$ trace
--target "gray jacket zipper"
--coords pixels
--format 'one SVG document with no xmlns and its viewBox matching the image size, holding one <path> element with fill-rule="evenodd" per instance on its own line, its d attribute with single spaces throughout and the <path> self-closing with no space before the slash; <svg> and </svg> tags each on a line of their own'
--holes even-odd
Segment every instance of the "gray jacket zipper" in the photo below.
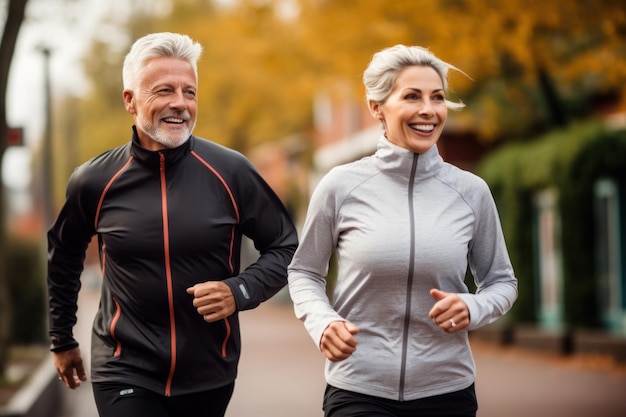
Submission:
<svg viewBox="0 0 626 417">
<path fill-rule="evenodd" d="M 410 323 L 413 279 L 415 263 L 414 261 L 415 251 L 415 221 L 413 195 L 414 183 L 419 154 L 414 152 L 408 187 L 408 198 L 410 233 L 409 252 L 409 267 L 407 279 L 407 285 L 405 309 L 405 318 L 404 322 L 402 346 L 400 379 L 399 386 L 399 401 L 404 401 L 404 395 L 407 357 L 408 351 L 408 340 Z"/>
</svg>

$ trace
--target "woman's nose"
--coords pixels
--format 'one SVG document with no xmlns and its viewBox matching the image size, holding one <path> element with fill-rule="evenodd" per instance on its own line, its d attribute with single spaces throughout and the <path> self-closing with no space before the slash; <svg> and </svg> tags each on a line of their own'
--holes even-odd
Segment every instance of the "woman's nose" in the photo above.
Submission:
<svg viewBox="0 0 626 417">
<path fill-rule="evenodd" d="M 430 100 L 426 99 L 422 101 L 422 104 L 419 110 L 419 114 L 423 116 L 431 116 L 434 112 L 432 104 Z"/>
</svg>

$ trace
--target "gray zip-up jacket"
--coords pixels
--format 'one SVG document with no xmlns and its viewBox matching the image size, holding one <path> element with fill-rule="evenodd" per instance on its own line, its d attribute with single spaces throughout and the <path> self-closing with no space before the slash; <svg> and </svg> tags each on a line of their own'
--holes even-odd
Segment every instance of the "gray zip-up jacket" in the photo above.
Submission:
<svg viewBox="0 0 626 417">
<path fill-rule="evenodd" d="M 337 362 L 326 361 L 325 379 L 332 386 L 354 392 L 400 401 L 417 399 L 461 390 L 471 385 L 475 378 L 475 366 L 468 340 L 468 330 L 448 334 L 442 330 L 427 316 L 436 301 L 428 293 L 433 288 L 459 294 L 470 310 L 470 331 L 494 321 L 510 309 L 517 296 L 517 282 L 508 255 L 496 207 L 487 184 L 480 178 L 443 161 L 436 146 L 420 155 L 394 145 L 382 136 L 375 154 L 352 163 L 334 168 L 322 180 L 313 193 L 299 246 L 289 268 L 289 287 L 297 317 L 302 320 L 318 348 L 324 330 L 332 321 L 349 320 L 359 328 L 357 349 L 348 359 Z M 331 304 L 325 290 L 330 257 L 336 251 L 338 263 L 338 275 Z M 476 294 L 470 294 L 464 280 L 468 264 L 477 286 Z"/>
</svg>

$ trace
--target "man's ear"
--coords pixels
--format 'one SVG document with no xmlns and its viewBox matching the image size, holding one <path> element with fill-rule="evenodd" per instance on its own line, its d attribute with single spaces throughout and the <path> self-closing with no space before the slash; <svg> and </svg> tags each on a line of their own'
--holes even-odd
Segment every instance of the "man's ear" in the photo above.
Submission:
<svg viewBox="0 0 626 417">
<path fill-rule="evenodd" d="M 380 109 L 380 104 L 377 102 L 373 100 L 368 100 L 368 107 L 370 112 L 373 117 L 382 121 L 383 120 L 383 116 Z"/>
<path fill-rule="evenodd" d="M 133 91 L 127 89 L 123 91 L 123 99 L 127 112 L 131 114 L 136 114 L 134 95 Z"/>
</svg>

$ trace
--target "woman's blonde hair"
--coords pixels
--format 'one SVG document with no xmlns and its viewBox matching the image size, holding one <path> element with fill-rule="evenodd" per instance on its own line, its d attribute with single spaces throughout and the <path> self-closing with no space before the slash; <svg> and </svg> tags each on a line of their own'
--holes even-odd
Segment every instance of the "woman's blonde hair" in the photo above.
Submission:
<svg viewBox="0 0 626 417">
<path fill-rule="evenodd" d="M 366 90 L 366 100 L 375 102 L 381 104 L 385 102 L 393 89 L 396 80 L 399 73 L 407 67 L 414 66 L 431 66 L 439 75 L 443 84 L 444 91 L 448 92 L 448 86 L 447 77 L 449 69 L 453 69 L 463 73 L 457 68 L 439 59 L 426 48 L 416 46 L 394 45 L 396 46 L 384 49 L 374 54 L 370 63 L 363 74 L 363 80 Z M 460 109 L 465 107 L 465 103 L 446 100 L 447 107 L 451 109 Z"/>
</svg>

